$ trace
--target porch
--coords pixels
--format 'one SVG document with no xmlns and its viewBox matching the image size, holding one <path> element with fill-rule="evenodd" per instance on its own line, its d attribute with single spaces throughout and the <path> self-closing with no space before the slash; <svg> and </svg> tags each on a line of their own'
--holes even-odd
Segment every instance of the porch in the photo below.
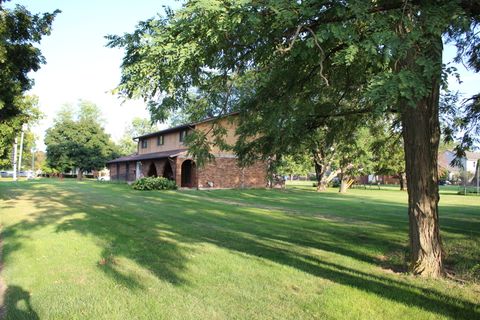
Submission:
<svg viewBox="0 0 480 320">
<path fill-rule="evenodd" d="M 112 160 L 108 164 L 110 172 L 110 179 L 113 180 L 131 182 L 143 177 L 163 177 L 171 180 L 175 180 L 178 186 L 184 188 L 198 188 L 197 169 L 195 162 L 190 158 L 186 157 L 186 150 L 175 150 L 173 151 L 153 154 L 133 155 Z"/>
</svg>

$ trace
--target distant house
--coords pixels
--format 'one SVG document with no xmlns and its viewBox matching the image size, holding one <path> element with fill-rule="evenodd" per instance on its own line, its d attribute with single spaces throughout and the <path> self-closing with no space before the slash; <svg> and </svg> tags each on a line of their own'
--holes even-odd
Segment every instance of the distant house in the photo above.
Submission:
<svg viewBox="0 0 480 320">
<path fill-rule="evenodd" d="M 194 159 L 190 156 L 184 142 L 187 135 L 196 129 L 207 133 L 210 129 L 213 121 L 217 121 L 228 131 L 224 139 L 227 144 L 233 145 L 236 140 L 235 130 L 238 114 L 232 114 L 218 119 L 209 119 L 200 122 L 187 124 L 133 138 L 139 143 L 135 154 L 111 160 L 107 165 L 110 171 L 110 180 L 133 181 L 142 177 L 157 176 L 175 180 L 178 186 L 188 188 L 241 188 L 266 187 L 267 167 L 264 162 L 257 162 L 249 167 L 238 167 L 236 155 L 231 151 L 222 150 L 218 147 L 213 147 L 211 152 L 215 157 L 215 161 L 207 163 L 202 167 L 197 166 Z M 209 139 L 213 139 L 212 134 L 208 133 Z"/>
<path fill-rule="evenodd" d="M 476 172 L 477 164 L 480 159 L 480 152 L 468 152 L 467 150 L 466 155 L 466 157 L 462 159 L 463 161 L 463 165 L 467 172 L 474 173 Z"/>
<path fill-rule="evenodd" d="M 451 151 L 447 150 L 439 154 L 438 158 L 438 162 L 439 170 L 448 171 L 450 180 L 454 175 L 459 175 L 463 171 L 473 174 L 477 173 L 476 172 L 477 165 L 480 160 L 480 152 L 466 152 L 465 157 L 460 159 L 460 165 L 454 166 L 451 165 L 452 161 L 455 157 L 455 153 Z"/>
</svg>

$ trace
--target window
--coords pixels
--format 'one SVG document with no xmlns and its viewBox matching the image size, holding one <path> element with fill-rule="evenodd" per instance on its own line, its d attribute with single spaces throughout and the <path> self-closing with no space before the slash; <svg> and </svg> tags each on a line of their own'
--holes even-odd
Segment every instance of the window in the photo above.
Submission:
<svg viewBox="0 0 480 320">
<path fill-rule="evenodd" d="M 187 130 L 183 130 L 181 131 L 180 132 L 179 141 L 182 142 L 186 141 L 185 140 L 185 138 L 187 134 Z"/>
<path fill-rule="evenodd" d="M 159 146 L 164 145 L 164 137 L 163 135 L 159 135 L 157 138 L 157 145 Z"/>
<path fill-rule="evenodd" d="M 147 139 L 142 139 L 141 141 L 141 145 L 142 149 L 147 148 L 148 143 L 147 145 Z"/>
</svg>

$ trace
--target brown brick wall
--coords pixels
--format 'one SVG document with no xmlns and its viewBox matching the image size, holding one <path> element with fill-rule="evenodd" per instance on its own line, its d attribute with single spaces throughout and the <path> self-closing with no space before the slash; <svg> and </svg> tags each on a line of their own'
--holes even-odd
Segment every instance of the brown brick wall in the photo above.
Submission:
<svg viewBox="0 0 480 320">
<path fill-rule="evenodd" d="M 195 166 L 192 177 L 192 188 L 211 188 L 208 182 L 213 183 L 213 188 L 262 188 L 266 186 L 266 165 L 262 162 L 258 162 L 250 166 L 241 169 L 237 164 L 237 159 L 232 157 L 217 157 L 214 162 L 208 163 L 202 168 L 199 169 Z M 190 159 L 182 157 L 178 157 L 173 160 L 163 159 L 142 161 L 142 172 L 143 176 L 148 176 L 148 170 L 153 162 L 157 171 L 157 176 L 163 176 L 165 166 L 168 160 L 172 168 L 177 185 L 182 187 L 181 170 L 183 162 Z M 119 176 L 117 176 L 117 163 L 109 164 L 110 176 L 112 180 L 126 181 L 126 163 L 123 162 L 118 164 L 119 170 Z M 129 162 L 129 166 L 128 181 L 134 181 L 136 176 L 135 172 L 136 166 L 136 162 Z"/>
<path fill-rule="evenodd" d="M 216 121 L 216 124 L 222 127 L 226 130 L 226 135 L 222 137 L 224 141 L 227 145 L 232 146 L 236 143 L 237 139 L 236 130 L 237 125 L 238 117 L 237 115 L 232 115 Z M 196 125 L 195 130 L 206 132 L 211 132 L 207 135 L 207 139 L 210 143 L 214 143 L 214 136 L 212 132 L 211 133 L 213 123 L 215 123 L 211 121 L 207 121 Z M 225 154 L 234 155 L 233 151 L 227 150 L 223 150 L 214 144 L 210 146 L 211 148 L 210 152 L 216 156 L 218 156 L 221 154 Z"/>
<path fill-rule="evenodd" d="M 249 167 L 241 168 L 237 165 L 237 158 L 216 158 L 214 162 L 206 164 L 204 167 L 198 170 L 198 188 L 209 188 L 209 182 L 213 182 L 213 188 L 262 188 L 266 186 L 266 166 L 263 162 L 258 162 Z"/>
<path fill-rule="evenodd" d="M 380 178 L 383 184 L 399 184 L 399 179 L 396 177 L 395 176 L 383 175 L 384 176 L 380 176 Z"/>
</svg>

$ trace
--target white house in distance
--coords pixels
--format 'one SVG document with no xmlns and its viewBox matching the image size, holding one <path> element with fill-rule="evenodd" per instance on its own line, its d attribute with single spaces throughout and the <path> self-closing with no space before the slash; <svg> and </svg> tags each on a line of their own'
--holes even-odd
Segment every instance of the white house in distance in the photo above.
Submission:
<svg viewBox="0 0 480 320">
<path fill-rule="evenodd" d="M 466 155 L 466 157 L 462 159 L 464 161 L 464 165 L 463 165 L 467 172 L 475 173 L 476 172 L 477 164 L 480 159 L 480 152 L 468 152 L 467 150 Z"/>
<path fill-rule="evenodd" d="M 451 179 L 454 174 L 458 174 L 464 170 L 471 174 L 475 174 L 477 169 L 477 165 L 480 160 L 480 152 L 472 152 L 466 151 L 466 156 L 460 159 L 461 166 L 456 166 L 454 167 L 450 165 L 455 156 L 454 152 L 448 150 L 439 154 L 438 163 L 439 167 L 449 172 L 449 178 Z"/>
</svg>

